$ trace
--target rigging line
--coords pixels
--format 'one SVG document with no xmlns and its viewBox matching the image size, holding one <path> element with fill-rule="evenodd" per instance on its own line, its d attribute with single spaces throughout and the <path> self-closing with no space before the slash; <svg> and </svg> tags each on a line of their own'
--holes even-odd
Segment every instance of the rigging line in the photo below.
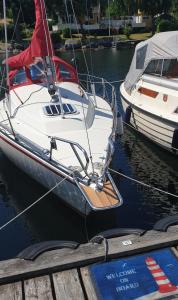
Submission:
<svg viewBox="0 0 178 300">
<path fill-rule="evenodd" d="M 6 9 L 6 4 L 5 0 L 3 0 L 3 9 L 4 21 L 5 19 L 4 23 L 4 27 L 5 39 L 5 59 L 7 62 L 8 58 L 8 52 L 7 45 L 8 41 L 7 34 L 7 24 Z M 9 66 L 7 63 L 6 68 L 7 84 L 8 88 L 6 89 L 9 90 L 10 83 L 9 78 Z M 9 93 L 8 94 L 8 101 L 10 100 Z"/>
<path fill-rule="evenodd" d="M 94 173 L 94 166 L 93 161 L 91 148 L 89 138 L 89 136 L 86 124 L 86 116 L 85 114 L 83 100 L 82 103 L 82 107 L 84 118 L 85 129 L 86 133 L 88 146 L 90 155 L 90 159 L 93 173 Z M 79 30 L 78 28 L 77 21 L 74 9 L 72 0 L 70 1 L 75 21 L 77 28 L 78 33 L 79 35 Z M 87 63 L 86 58 L 84 54 L 84 50 L 83 52 L 83 56 L 84 56 L 87 69 L 88 75 L 89 77 L 89 72 Z M 67 16 L 69 19 L 68 9 L 67 5 L 66 0 L 65 0 L 65 4 L 66 8 Z M 74 56 L 75 58 L 75 52 L 73 47 Z M 78 76 L 78 69 L 77 71 L 77 78 Z M 71 31 L 70 29 L 70 33 L 71 35 Z M 81 44 L 82 46 L 82 43 Z"/>
<path fill-rule="evenodd" d="M 72 50 L 74 58 L 74 62 L 77 73 L 77 78 L 79 82 L 78 71 L 78 67 L 76 57 L 74 46 L 73 42 L 72 45 Z M 67 16 L 67 20 L 68 24 L 70 24 L 69 21 L 70 21 L 69 18 L 69 14 L 67 4 L 67 0 L 65 0 L 65 7 Z M 72 35 L 71 26 L 69 26 L 70 36 L 72 40 Z"/>
<path fill-rule="evenodd" d="M 25 213 L 35 205 L 38 203 L 44 198 L 48 195 L 56 188 L 66 180 L 68 176 L 73 174 L 73 171 L 67 175 L 54 186 L 39 198 L 34 202 L 27 207 L 22 211 L 10 220 L 0 227 L 0 231 L 5 228 Z"/>
<path fill-rule="evenodd" d="M 107 79 L 107 82 L 111 84 L 114 83 L 119 83 L 124 81 L 124 78 L 123 80 L 115 81 L 108 81 Z M 97 84 L 101 83 L 101 81 L 96 81 L 93 83 Z M 79 81 L 86 82 L 87 82 L 87 80 L 83 80 L 85 79 Z M 93 77 L 97 78 L 94 76 L 93 76 Z"/>
<path fill-rule="evenodd" d="M 82 107 L 84 118 L 85 129 L 87 138 L 88 148 L 89 146 L 90 159 L 92 167 L 92 170 L 94 174 L 94 166 L 92 154 L 90 143 L 88 131 L 86 124 L 86 117 L 84 108 L 84 104 L 82 101 Z M 86 96 L 86 94 L 84 91 L 84 95 L 87 100 Z"/>
<path fill-rule="evenodd" d="M 79 78 L 78 74 L 79 75 L 77 62 L 76 55 L 74 47 L 74 45 L 72 42 L 72 50 L 74 58 L 74 62 L 77 73 L 77 77 L 77 78 L 79 82 Z M 65 6 L 67 17 L 67 21 L 69 25 L 70 23 L 69 13 L 68 11 L 67 0 L 65 0 Z M 72 40 L 72 33 L 71 26 L 69 26 L 70 36 Z"/>
<path fill-rule="evenodd" d="M 23 102 L 20 97 L 16 92 L 15 89 L 12 90 L 13 92 L 16 96 L 20 102 L 22 105 L 23 103 Z"/>
<path fill-rule="evenodd" d="M 75 21 L 77 29 L 78 34 L 79 34 L 79 30 L 76 16 L 73 4 L 73 0 L 70 0 L 71 5 L 73 14 L 74 16 Z M 90 79 L 90 77 L 89 70 L 86 57 L 83 47 L 82 50 L 82 51 L 86 67 L 87 71 L 87 73 Z M 82 43 L 81 39 L 80 38 L 80 42 L 82 48 Z M 91 81 L 90 82 L 91 84 Z"/>
<path fill-rule="evenodd" d="M 145 183 L 141 181 L 135 179 L 126 175 L 111 168 L 108 169 L 113 172 L 114 172 L 114 173 L 123 177 L 127 179 L 137 183 L 144 186 L 154 190 L 158 191 L 162 193 L 173 197 L 178 198 L 178 195 L 174 194 L 171 193 L 155 187 Z"/>
<path fill-rule="evenodd" d="M 40 7 L 41 11 L 42 19 L 44 30 L 46 43 L 48 56 L 50 56 L 49 53 L 49 48 L 47 34 L 47 30 L 45 29 L 47 29 L 45 25 L 45 18 L 47 23 L 47 16 L 46 16 L 42 13 L 44 13 L 43 6 L 45 10 L 45 5 L 44 1 L 45 0 L 41 0 L 38 2 L 40 3 Z M 42 1 L 43 1 L 43 5 L 42 2 Z"/>
<path fill-rule="evenodd" d="M 30 93 L 29 97 L 25 100 L 24 99 L 23 104 L 24 104 L 30 99 L 32 95 L 39 92 L 46 87 L 43 86 L 41 87 L 37 90 L 36 90 L 31 93 Z"/>
<path fill-rule="evenodd" d="M 28 34 L 28 33 L 26 24 L 24 14 L 22 9 L 21 0 L 19 0 L 20 4 L 20 9 L 22 16 L 25 27 L 25 32 L 27 38 Z"/>
<path fill-rule="evenodd" d="M 48 26 L 48 31 L 49 31 L 49 23 L 48 24 L 47 11 L 46 11 L 46 5 L 45 5 L 45 2 L 44 2 L 44 12 L 45 12 L 45 18 Z M 53 45 L 52 45 L 52 40 L 51 41 L 50 32 L 49 32 L 49 43 L 50 43 L 51 51 L 53 53 Z M 44 0 L 43 0 L 44 1 Z"/>
<path fill-rule="evenodd" d="M 108 82 L 112 84 L 113 83 L 119 83 L 124 82 L 125 79 L 120 79 L 122 80 L 114 81 L 110 81 Z"/>
<path fill-rule="evenodd" d="M 50 36 L 48 23 L 46 9 L 44 0 L 40 0 L 39 2 L 40 2 L 41 13 L 42 15 L 42 19 L 44 30 L 46 43 L 47 49 L 48 57 L 52 57 L 50 55 L 50 50 L 51 50 L 52 55 L 53 53 L 53 49 L 51 40 Z M 55 67 L 53 68 L 52 66 L 52 70 L 51 70 L 53 75 L 52 77 L 53 81 L 56 81 L 56 71 Z M 49 49 L 48 38 L 49 38 L 50 47 L 51 49 Z M 50 61 L 50 66 L 52 63 L 52 58 Z M 47 24 L 47 29 L 45 25 L 46 24 Z M 44 22 L 46 21 L 46 23 Z M 47 33 L 48 31 L 48 35 Z"/>
<path fill-rule="evenodd" d="M 20 6 L 18 12 L 15 25 L 12 36 L 11 41 L 12 42 L 17 28 L 18 20 L 19 22 L 20 12 L 21 11 Z"/>
<path fill-rule="evenodd" d="M 19 95 L 14 91 L 16 90 L 13 90 L 13 91 L 18 99 L 20 100 L 21 104 L 14 110 L 13 117 L 14 117 L 18 110 L 20 108 L 30 99 L 32 95 L 36 93 L 41 91 L 44 87 L 43 85 L 41 88 L 37 90 L 32 92 L 27 99 L 23 102 Z"/>
<path fill-rule="evenodd" d="M 37 90 L 32 92 L 26 100 L 24 100 L 24 103 L 22 100 L 15 90 L 14 89 L 12 90 L 21 103 L 14 111 L 13 116 L 14 117 L 18 110 L 20 108 L 30 99 L 32 95 L 36 93 L 41 91 L 44 87 L 43 85 L 41 88 Z"/>
<path fill-rule="evenodd" d="M 8 89 L 8 88 L 1 86 L 1 89 L 5 90 L 7 93 Z"/>
<path fill-rule="evenodd" d="M 93 76 L 94 73 L 93 66 L 93 62 L 91 50 L 91 39 L 89 35 L 89 41 L 90 45 L 89 50 L 90 48 L 90 58 L 91 70 Z M 87 16 L 87 20 L 89 20 L 88 5 L 88 1 L 87 0 L 85 1 L 86 5 Z M 88 34 L 90 34 L 89 29 L 88 30 Z"/>
<path fill-rule="evenodd" d="M 46 6 L 44 0 L 43 0 L 44 4 L 44 9 L 46 21 L 48 27 L 47 31 L 48 29 L 49 36 L 49 40 L 51 51 L 51 53 L 54 55 L 55 54 L 53 50 L 54 50 L 53 47 L 52 40 L 49 30 L 49 25 L 47 15 Z M 54 81 L 57 82 L 56 68 L 54 63 L 52 60 L 52 70 L 53 68 L 52 72 L 54 73 Z"/>
<path fill-rule="evenodd" d="M 2 72 L 1 70 L 1 75 L 2 77 L 0 87 L 0 95 L 2 90 L 2 89 L 6 89 L 3 87 L 3 85 L 5 74 L 5 67 Z"/>
</svg>

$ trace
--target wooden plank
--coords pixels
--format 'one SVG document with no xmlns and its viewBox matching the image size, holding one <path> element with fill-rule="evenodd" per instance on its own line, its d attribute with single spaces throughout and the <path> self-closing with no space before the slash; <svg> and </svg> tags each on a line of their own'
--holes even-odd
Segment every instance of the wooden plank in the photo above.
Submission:
<svg viewBox="0 0 178 300">
<path fill-rule="evenodd" d="M 0 286 L 0 299 L 3 300 L 22 300 L 22 284 L 21 282 L 17 282 L 17 283 L 8 284 Z"/>
<path fill-rule="evenodd" d="M 53 298 L 52 293 L 50 280 L 49 276 L 42 276 L 44 277 L 39 277 L 31 279 L 25 281 L 24 284 L 25 300 L 52 300 Z"/>
<path fill-rule="evenodd" d="M 88 298 L 88 299 L 97 300 L 98 298 L 95 291 L 90 275 L 89 271 L 87 267 L 83 267 L 85 268 L 81 268 L 80 270 L 83 282 Z"/>
<path fill-rule="evenodd" d="M 71 269 L 71 270 L 53 274 L 53 279 L 55 292 L 56 296 L 56 300 L 77 300 L 83 300 L 85 299 L 84 296 L 80 282 L 77 270 L 75 269 Z"/>
<path fill-rule="evenodd" d="M 117 196 L 110 182 L 111 181 L 108 181 L 104 183 L 104 186 L 102 190 L 100 191 L 98 191 L 94 189 L 89 186 L 81 185 L 82 190 L 83 188 L 84 193 L 88 199 L 95 208 L 103 208 L 110 207 L 118 205 L 120 201 Z"/>
<path fill-rule="evenodd" d="M 50 251 L 45 253 L 41 255 L 34 261 L 27 261 L 19 259 L 11 259 L 7 261 L 0 261 L 0 283 L 5 283 L 42 275 L 47 274 L 50 272 L 56 272 L 74 268 L 86 266 L 92 263 L 104 260 L 105 254 L 105 249 L 104 244 L 95 244 L 89 243 L 80 245 L 77 249 L 73 250 L 69 249 L 63 249 Z M 172 229 L 170 228 L 168 232 L 163 232 L 151 231 L 147 232 L 144 236 L 140 237 L 135 235 L 126 236 L 117 238 L 113 238 L 108 240 L 108 249 L 109 247 L 108 256 L 110 258 L 125 257 L 127 256 L 145 252 L 151 250 L 167 247 L 178 246 L 178 230 Z M 125 246 L 122 242 L 126 240 L 131 240 L 131 244 Z"/>
</svg>

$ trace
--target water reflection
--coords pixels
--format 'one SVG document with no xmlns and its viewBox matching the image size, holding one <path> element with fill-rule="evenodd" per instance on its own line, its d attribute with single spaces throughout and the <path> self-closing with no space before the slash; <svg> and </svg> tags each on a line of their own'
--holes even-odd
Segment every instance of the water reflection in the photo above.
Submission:
<svg viewBox="0 0 178 300">
<path fill-rule="evenodd" d="M 29 245 L 39 241 L 56 239 L 65 240 L 75 240 L 81 242 L 85 242 L 86 240 L 84 229 L 84 220 L 79 216 L 61 203 L 59 198 L 52 194 L 50 194 L 17 220 L 0 232 L 1 247 L 0 252 L 0 259 L 14 255 Z M 44 194 L 46 190 L 18 169 L 3 156 L 5 155 L 0 155 L 0 163 L 1 167 L 0 174 L 0 204 L 1 208 L 0 213 L 0 226 L 16 215 Z M 9 242 L 12 246 L 9 248 Z M 6 250 L 8 246 L 8 253 Z"/>
<path fill-rule="evenodd" d="M 169 192 L 178 195 L 178 170 L 177 157 L 174 156 L 161 149 L 135 133 L 131 130 L 126 128 L 122 141 L 119 145 L 118 154 L 121 157 L 117 159 L 117 154 L 116 152 L 115 167 L 117 169 L 121 169 L 123 173 L 138 180 L 145 182 L 147 184 Z M 124 188 L 125 200 L 129 202 L 129 211 L 132 205 L 133 218 L 135 222 L 142 225 L 141 227 L 149 228 L 159 219 L 169 214 L 174 214 L 178 212 L 178 198 L 168 195 L 166 195 L 160 192 L 133 182 L 123 178 L 120 178 L 122 189 Z M 141 213 L 138 221 L 136 217 L 140 211 Z"/>
</svg>

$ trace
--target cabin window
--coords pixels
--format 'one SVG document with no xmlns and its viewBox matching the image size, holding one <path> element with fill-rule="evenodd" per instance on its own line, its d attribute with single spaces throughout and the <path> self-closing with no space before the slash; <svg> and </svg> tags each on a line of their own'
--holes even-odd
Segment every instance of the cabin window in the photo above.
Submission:
<svg viewBox="0 0 178 300">
<path fill-rule="evenodd" d="M 44 77 L 44 68 L 42 63 L 40 62 L 34 65 L 31 65 L 30 68 L 30 75 L 32 80 L 38 80 Z"/>
<path fill-rule="evenodd" d="M 59 67 L 62 78 L 67 79 L 71 79 L 71 75 L 69 71 L 66 69 L 64 65 L 60 64 L 59 63 Z"/>
<path fill-rule="evenodd" d="M 61 115 L 61 106 L 58 104 L 49 104 L 51 105 L 47 105 L 43 108 L 45 115 L 50 116 L 54 116 Z M 71 104 L 67 103 L 68 104 L 64 103 L 63 104 L 63 108 L 64 114 L 72 114 L 77 112 L 77 110 L 75 106 Z"/>
<path fill-rule="evenodd" d="M 157 60 L 153 60 L 149 63 L 144 72 L 144 74 L 149 74 L 157 76 L 172 77 L 178 77 L 178 63 L 177 59 L 159 59 Z"/>
<path fill-rule="evenodd" d="M 178 77 L 178 63 L 177 59 L 165 59 L 164 62 L 162 76 L 169 77 Z"/>
<path fill-rule="evenodd" d="M 136 57 L 136 69 L 144 69 L 145 60 L 147 49 L 147 45 L 144 46 L 137 50 Z"/>
<path fill-rule="evenodd" d="M 145 70 L 144 74 L 149 74 L 153 75 L 160 76 L 162 75 L 163 65 L 163 59 L 159 59 L 157 60 L 152 60 L 148 65 Z"/>
<path fill-rule="evenodd" d="M 25 68 L 20 68 L 22 69 L 19 69 L 15 75 L 12 80 L 12 84 L 15 85 L 23 84 L 23 83 L 27 82 L 27 80 Z"/>
</svg>

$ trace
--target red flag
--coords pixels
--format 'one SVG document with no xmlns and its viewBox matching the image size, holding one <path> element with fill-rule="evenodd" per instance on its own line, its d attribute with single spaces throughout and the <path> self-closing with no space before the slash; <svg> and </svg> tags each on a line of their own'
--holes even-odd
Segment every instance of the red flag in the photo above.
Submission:
<svg viewBox="0 0 178 300">
<path fill-rule="evenodd" d="M 46 18 L 46 14 L 44 0 L 34 0 L 35 6 L 36 18 L 36 22 L 35 27 L 32 38 L 31 43 L 28 48 L 17 55 L 10 57 L 6 62 L 12 69 L 16 69 L 32 64 L 35 60 L 36 57 L 53 56 L 54 53 L 50 35 Z"/>
</svg>

